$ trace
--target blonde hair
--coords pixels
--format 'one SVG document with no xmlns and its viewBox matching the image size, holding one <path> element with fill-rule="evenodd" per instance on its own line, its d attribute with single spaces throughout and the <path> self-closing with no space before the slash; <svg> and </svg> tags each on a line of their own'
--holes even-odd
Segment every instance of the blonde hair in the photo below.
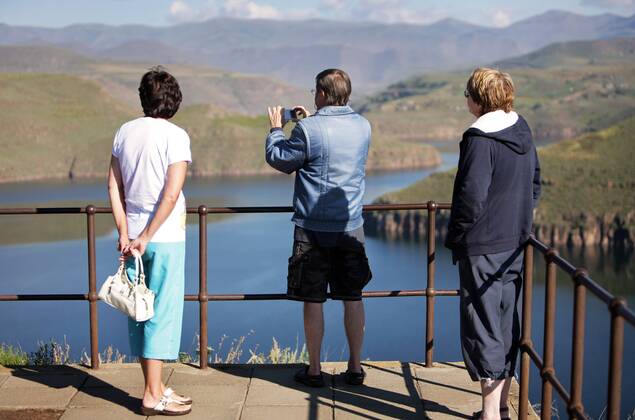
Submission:
<svg viewBox="0 0 635 420">
<path fill-rule="evenodd" d="M 502 110 L 509 113 L 513 107 L 515 88 L 511 77 L 508 73 L 502 72 L 496 69 L 486 68 L 477 68 L 472 73 L 467 83 L 467 92 L 474 102 L 481 107 L 482 114 L 498 110 Z"/>
</svg>

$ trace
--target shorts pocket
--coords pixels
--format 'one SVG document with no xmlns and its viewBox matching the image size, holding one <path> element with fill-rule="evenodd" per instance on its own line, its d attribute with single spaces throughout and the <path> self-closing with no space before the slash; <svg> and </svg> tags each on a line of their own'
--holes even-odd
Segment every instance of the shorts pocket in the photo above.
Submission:
<svg viewBox="0 0 635 420">
<path fill-rule="evenodd" d="M 306 265 L 310 263 L 310 258 L 311 244 L 302 242 L 295 242 L 294 244 L 292 256 L 288 259 L 288 277 L 287 275 L 288 288 L 293 289 L 298 289 L 301 287 L 303 274 L 306 269 Z"/>
<path fill-rule="evenodd" d="M 372 278 L 372 274 L 367 257 L 363 248 L 359 249 L 347 250 L 342 253 L 339 266 L 337 270 L 340 277 L 345 279 L 351 288 L 360 290 L 368 284 Z"/>
</svg>

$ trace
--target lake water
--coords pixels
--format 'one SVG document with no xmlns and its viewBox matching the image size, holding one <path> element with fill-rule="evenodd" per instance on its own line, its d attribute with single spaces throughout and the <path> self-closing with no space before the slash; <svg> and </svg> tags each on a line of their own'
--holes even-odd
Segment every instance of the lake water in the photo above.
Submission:
<svg viewBox="0 0 635 420">
<path fill-rule="evenodd" d="M 286 262 L 291 250 L 292 226 L 289 213 L 229 217 L 208 225 L 209 258 L 208 293 L 283 293 L 286 288 Z M 37 238 L 37 232 L 30 232 L 31 243 L 0 245 L 0 265 L 3 269 L 0 294 L 37 293 L 87 293 L 87 261 L 85 240 Z M 249 357 L 249 350 L 267 352 L 274 336 L 281 345 L 295 347 L 296 341 L 303 342 L 301 303 L 288 301 L 210 302 L 209 307 L 209 343 L 216 351 L 223 336 L 227 337 L 220 352 L 224 354 L 231 341 L 245 336 L 242 361 Z M 38 340 L 68 341 L 75 359 L 89 349 L 87 302 L 1 302 L 0 307 L 0 343 L 18 344 L 26 351 L 34 351 Z M 373 360 L 401 360 L 420 361 L 424 359 L 425 298 L 366 299 L 367 323 L 363 357 Z M 290 205 L 292 195 L 292 177 L 273 176 L 267 177 L 188 180 L 185 191 L 189 206 L 212 202 L 229 206 L 256 205 Z M 406 241 L 390 241 L 367 237 L 367 252 L 375 275 L 367 290 L 425 289 L 426 273 L 425 244 Z M 609 317 L 605 305 L 589 295 L 587 304 L 584 396 L 587 411 L 596 419 L 605 406 L 608 361 Z M 74 201 L 86 203 L 107 200 L 104 183 L 88 181 L 79 183 L 49 182 L 0 185 L 0 206 L 10 207 L 20 203 Z M 595 279 L 627 298 L 631 307 L 635 302 L 635 270 L 633 258 L 597 252 L 564 249 L 560 252 L 576 264 L 585 265 Z M 435 361 L 461 361 L 457 298 L 441 297 L 436 300 Z M 569 279 L 561 276 L 558 280 L 556 363 L 557 374 L 568 387 L 571 349 L 572 285 Z M 342 306 L 337 302 L 326 302 L 325 313 L 324 359 L 331 360 L 347 359 Z M 129 351 L 125 317 L 99 302 L 100 349 L 110 344 L 124 353 Z M 368 174 L 365 202 L 369 202 L 385 192 L 405 187 L 432 172 L 424 170 Z M 635 387 L 635 332 L 626 327 L 622 415 L 632 412 L 635 404 L 629 397 Z M 98 284 L 117 269 L 116 235 L 113 231 L 96 239 Z M 533 342 L 541 351 L 544 298 L 544 263 L 537 257 L 535 272 Z M 187 235 L 186 294 L 198 292 L 197 225 L 189 225 Z M 436 287 L 442 289 L 458 289 L 458 275 L 447 251 L 439 245 L 437 252 Z M 186 301 L 181 350 L 193 352 L 198 331 L 198 303 Z M 533 402 L 540 400 L 539 378 L 534 368 L 530 397 Z M 443 154 L 444 164 L 435 170 L 443 170 L 456 165 L 456 154 Z M 66 218 L 84 229 L 86 216 L 53 216 Z M 562 416 L 566 415 L 562 404 L 557 404 Z M 98 215 L 108 221 L 110 215 Z"/>
</svg>

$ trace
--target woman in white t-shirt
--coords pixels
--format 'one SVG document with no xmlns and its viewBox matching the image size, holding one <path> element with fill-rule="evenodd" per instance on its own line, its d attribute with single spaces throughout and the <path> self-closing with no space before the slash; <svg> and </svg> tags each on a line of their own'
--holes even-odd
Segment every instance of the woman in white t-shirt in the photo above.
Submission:
<svg viewBox="0 0 635 420">
<path fill-rule="evenodd" d="M 129 335 L 132 355 L 139 357 L 145 380 L 145 387 L 141 410 L 144 415 L 166 414 L 171 415 L 188 414 L 191 410 L 192 400 L 175 393 L 162 382 L 162 361 L 178 359 L 181 336 L 184 294 L 186 204 L 182 189 L 191 157 L 189 136 L 184 130 L 168 121 L 178 110 L 182 97 L 178 83 L 175 78 L 159 66 L 145 73 L 138 89 L 145 116 L 128 122 L 121 126 L 114 138 L 108 184 L 110 200 L 119 236 L 118 248 L 126 259 L 129 276 L 134 277 L 134 260 L 130 255 L 139 253 L 142 257 L 147 285 L 155 294 L 154 316 L 149 321 L 139 322 L 129 319 Z"/>
</svg>

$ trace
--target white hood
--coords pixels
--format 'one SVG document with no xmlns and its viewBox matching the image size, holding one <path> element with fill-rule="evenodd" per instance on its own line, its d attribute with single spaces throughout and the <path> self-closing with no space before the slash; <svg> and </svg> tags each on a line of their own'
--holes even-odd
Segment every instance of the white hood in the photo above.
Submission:
<svg viewBox="0 0 635 420">
<path fill-rule="evenodd" d="M 498 132 L 514 125 L 518 120 L 518 114 L 513 111 L 507 113 L 502 110 L 497 110 L 485 114 L 480 117 L 472 124 L 471 128 L 475 128 L 487 133 Z"/>
</svg>

